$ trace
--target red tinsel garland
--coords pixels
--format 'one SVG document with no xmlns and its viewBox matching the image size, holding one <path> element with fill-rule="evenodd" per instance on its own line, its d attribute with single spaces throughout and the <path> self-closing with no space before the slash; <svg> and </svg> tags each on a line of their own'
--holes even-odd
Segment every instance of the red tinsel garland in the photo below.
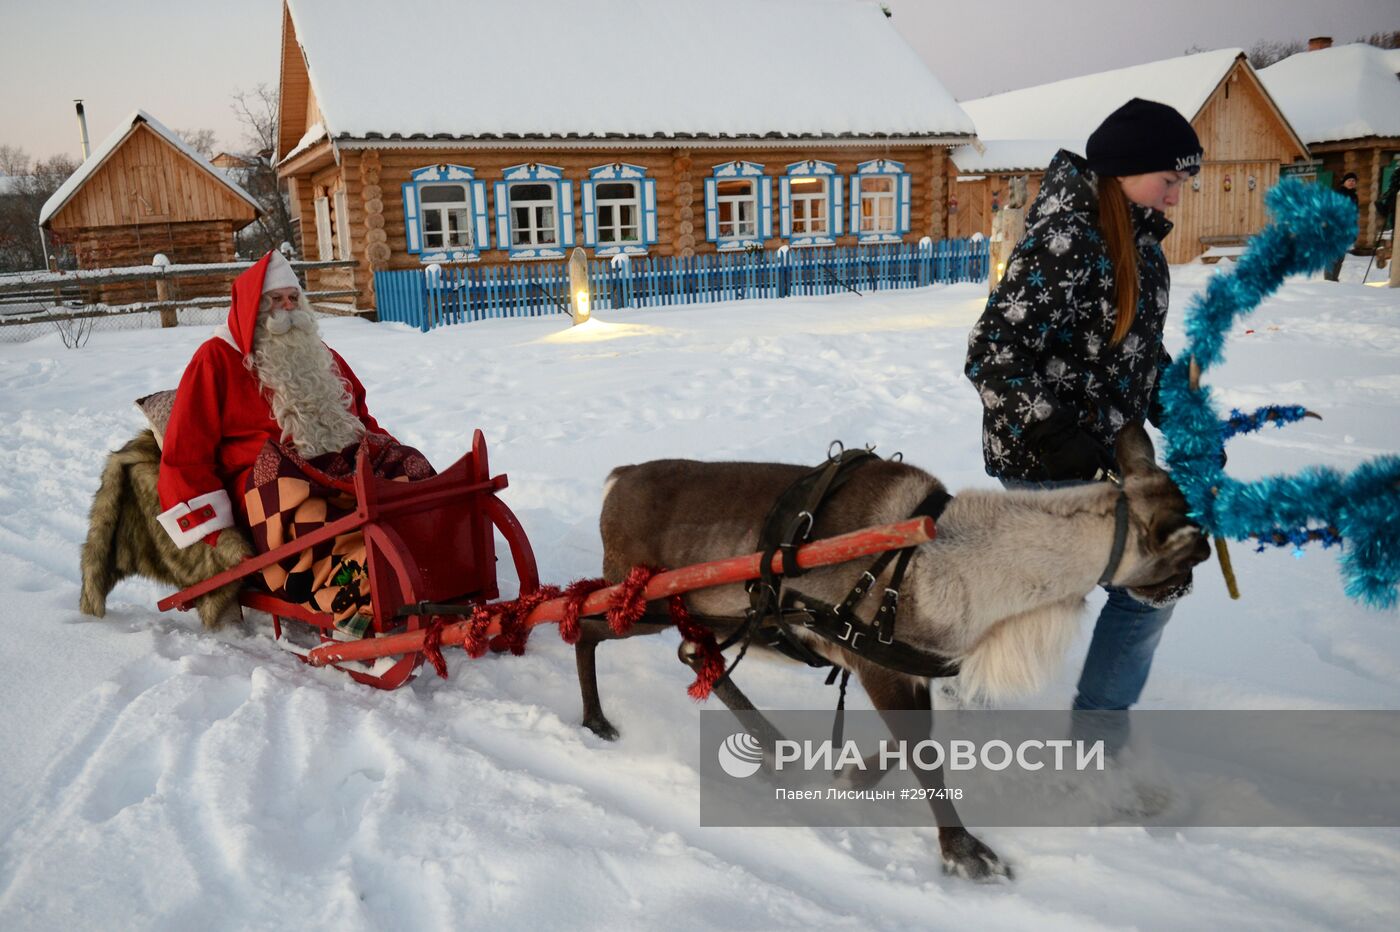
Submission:
<svg viewBox="0 0 1400 932">
<path fill-rule="evenodd" d="M 645 614 L 646 604 L 643 592 L 650 579 L 662 570 L 643 564 L 639 564 L 631 569 L 620 584 L 606 615 L 611 630 L 618 635 L 627 635 L 632 627 Z"/>
<path fill-rule="evenodd" d="M 601 578 L 575 580 L 564 590 L 563 596 L 566 601 L 562 619 L 559 623 L 559 628 L 562 639 L 570 645 L 576 644 L 581 636 L 581 613 L 583 604 L 589 595 L 608 586 L 607 581 Z"/>
<path fill-rule="evenodd" d="M 685 605 L 683 594 L 672 595 L 669 601 L 670 616 L 685 641 L 693 645 L 700 661 L 696 666 L 697 678 L 688 689 L 688 693 L 695 701 L 703 701 L 708 698 L 714 686 L 725 675 L 725 662 L 713 632 L 707 627 L 694 621 Z"/>
<path fill-rule="evenodd" d="M 492 647 L 520 656 L 524 653 L 531 629 L 526 622 L 530 614 L 543 602 L 562 597 L 567 601 L 559 627 L 562 640 L 575 645 L 581 634 L 581 614 L 583 604 L 589 595 L 609 585 L 605 579 L 579 579 L 562 590 L 554 586 L 543 586 L 534 592 L 506 602 L 476 605 L 467 623 L 463 647 L 471 658 L 480 658 Z M 697 678 L 688 689 L 688 694 L 697 701 L 706 700 L 725 671 L 724 659 L 712 630 L 692 619 L 681 595 L 677 593 L 668 600 L 670 618 L 684 640 L 692 645 L 702 660 L 695 666 Z M 662 569 L 641 564 L 632 568 L 620 584 L 606 613 L 610 628 L 619 635 L 626 635 L 646 611 L 645 587 Z M 445 619 L 434 615 L 426 630 L 422 651 L 440 677 L 447 678 L 446 663 L 440 650 Z M 487 632 L 498 615 L 500 633 L 496 639 L 488 639 Z"/>
</svg>

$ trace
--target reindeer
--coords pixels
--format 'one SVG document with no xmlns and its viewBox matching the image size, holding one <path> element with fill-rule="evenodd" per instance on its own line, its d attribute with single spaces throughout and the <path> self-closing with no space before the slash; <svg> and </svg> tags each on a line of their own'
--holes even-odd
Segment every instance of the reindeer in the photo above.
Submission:
<svg viewBox="0 0 1400 932">
<path fill-rule="evenodd" d="M 1109 568 L 1121 496 L 1126 500 L 1127 532 L 1121 558 L 1108 572 L 1110 582 L 1146 599 L 1159 599 L 1189 583 L 1191 567 L 1209 557 L 1209 544 L 1187 517 L 1187 502 L 1156 461 L 1151 442 L 1140 424 L 1122 430 L 1115 452 L 1122 486 L 1104 482 L 1051 491 L 966 490 L 950 500 L 937 523 L 937 539 L 918 547 L 909 564 L 898 609 L 897 638 L 913 647 L 957 660 L 960 692 L 965 697 L 993 702 L 1038 690 L 1061 659 L 1075 632 L 1084 601 Z M 616 583 L 636 564 L 678 566 L 754 551 L 768 507 L 806 468 L 782 464 L 662 460 L 614 469 L 606 483 L 601 518 L 604 577 Z M 941 483 L 927 472 L 901 462 L 877 461 L 859 468 L 819 511 L 811 537 L 820 538 L 906 518 Z M 889 670 L 798 627 L 804 646 L 856 675 L 877 710 L 928 712 L 923 738 L 933 723 L 928 680 Z M 994 852 L 960 825 L 950 803 L 933 804 L 945 868 L 981 880 L 1010 873 Z M 575 649 L 586 727 L 607 740 L 618 736 L 599 703 L 594 654 L 599 642 L 617 637 L 601 619 L 588 619 Z M 694 591 L 686 597 L 692 613 L 739 622 L 750 603 L 743 586 L 736 584 Z M 832 604 L 841 601 L 858 573 L 849 564 L 812 570 L 790 584 L 803 594 Z M 631 634 L 654 633 L 666 625 L 638 624 Z M 856 614 L 869 623 L 873 605 Z"/>
</svg>

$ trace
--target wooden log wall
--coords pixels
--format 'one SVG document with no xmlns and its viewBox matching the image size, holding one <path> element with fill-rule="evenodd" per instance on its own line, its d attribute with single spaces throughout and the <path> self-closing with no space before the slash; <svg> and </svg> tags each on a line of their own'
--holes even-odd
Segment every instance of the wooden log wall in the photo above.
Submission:
<svg viewBox="0 0 1400 932">
<path fill-rule="evenodd" d="M 315 222 L 314 198 L 324 195 L 333 198 L 336 185 L 345 186 L 354 258 L 362 262 L 353 284 L 368 295 L 373 270 L 420 267 L 417 257 L 406 252 L 401 186 L 415 169 L 439 163 L 466 165 L 487 185 L 492 234 L 491 248 L 483 251 L 480 264 L 493 265 L 510 263 L 507 253 L 495 243 L 494 183 L 506 168 L 532 161 L 559 166 L 574 184 L 576 242 L 582 244 L 582 182 L 593 167 L 619 161 L 644 166 L 655 181 L 658 209 L 658 242 L 650 250 L 654 256 L 684 256 L 718 251 L 705 237 L 704 180 L 716 165 L 737 159 L 764 164 L 766 174 L 773 178 L 773 230 L 780 232 L 778 181 L 789 163 L 808 158 L 834 162 L 847 185 L 858 163 L 881 157 L 903 162 L 911 177 L 911 233 L 905 238 L 912 243 L 926 235 L 938 239 L 947 235 L 945 196 L 946 147 L 872 147 L 789 150 L 744 148 L 619 151 L 461 150 L 343 150 L 340 164 L 297 179 L 293 194 L 294 211 L 300 215 L 305 257 L 314 258 L 319 254 Z M 314 273 L 314 288 L 351 287 L 334 273 Z M 856 236 L 848 234 L 838 238 L 839 245 L 856 245 Z M 785 242 L 776 234 L 764 246 L 775 249 Z"/>
<path fill-rule="evenodd" d="M 195 223 L 176 223 L 87 228 L 69 232 L 64 240 L 72 243 L 80 269 L 91 269 L 149 265 L 157 253 L 164 254 L 174 264 L 234 262 L 234 225 L 230 220 Z M 216 273 L 206 277 L 182 278 L 169 281 L 171 299 L 227 295 L 236 273 Z M 154 283 L 128 283 L 105 286 L 99 299 L 109 304 L 122 304 L 157 299 Z"/>
</svg>

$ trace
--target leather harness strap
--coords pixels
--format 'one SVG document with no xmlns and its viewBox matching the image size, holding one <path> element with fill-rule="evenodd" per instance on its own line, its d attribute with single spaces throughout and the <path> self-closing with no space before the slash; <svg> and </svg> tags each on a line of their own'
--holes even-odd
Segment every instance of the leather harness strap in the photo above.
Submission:
<svg viewBox="0 0 1400 932">
<path fill-rule="evenodd" d="M 1115 525 L 1113 541 L 1108 561 L 1098 581 L 1098 586 L 1109 586 L 1120 565 L 1125 551 L 1129 525 L 1129 509 L 1127 495 L 1123 489 L 1121 480 L 1116 474 L 1109 472 L 1106 478 L 1118 488 L 1118 495 L 1115 505 Z"/>
<path fill-rule="evenodd" d="M 948 658 L 917 648 L 897 639 L 895 631 L 901 587 L 915 548 L 884 552 L 863 574 L 840 604 L 833 606 L 793 590 L 783 591 L 783 578 L 802 575 L 791 556 L 798 545 L 809 538 L 818 512 L 826 498 L 848 481 L 856 467 L 879 458 L 868 450 L 845 450 L 796 480 L 771 507 L 760 534 L 763 575 L 749 586 L 750 608 L 742 625 L 719 646 L 724 649 L 743 639 L 740 654 L 730 666 L 731 673 L 753 640 L 813 667 L 832 666 L 831 662 L 807 646 L 794 632 L 799 627 L 876 664 L 906 674 L 931 678 L 957 675 L 958 665 Z M 895 565 L 872 625 L 861 621 L 854 611 L 892 561 Z M 913 509 L 913 516 L 926 515 L 937 520 L 953 496 L 938 487 Z M 783 553 L 783 573 L 770 572 L 774 553 Z"/>
</svg>

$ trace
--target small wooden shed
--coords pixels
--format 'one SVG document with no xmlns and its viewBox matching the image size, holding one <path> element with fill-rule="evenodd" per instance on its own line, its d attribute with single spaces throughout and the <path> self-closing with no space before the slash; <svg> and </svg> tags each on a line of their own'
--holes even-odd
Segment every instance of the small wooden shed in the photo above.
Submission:
<svg viewBox="0 0 1400 932">
<path fill-rule="evenodd" d="M 1258 72 L 1261 79 L 1298 130 L 1318 162 L 1318 182 L 1335 186 L 1346 172 L 1356 173 L 1359 217 L 1358 249 L 1372 250 L 1384 227 L 1383 217 L 1374 204 L 1395 171 L 1400 170 L 1400 82 L 1395 71 L 1400 64 L 1400 50 L 1385 50 L 1361 43 L 1301 52 Z"/>
<path fill-rule="evenodd" d="M 1175 228 L 1163 245 L 1170 263 L 1189 262 L 1213 245 L 1241 243 L 1267 223 L 1264 196 L 1289 164 L 1310 158 L 1307 147 L 1239 49 L 1224 49 L 1153 62 L 962 102 L 977 127 L 980 144 L 955 149 L 951 161 L 958 213 L 976 214 L 954 228 L 965 236 L 975 218 L 990 235 L 992 205 L 1009 174 L 1029 174 L 1033 194 L 1049 160 L 1061 146 L 1082 155 L 1089 135 L 1107 115 L 1135 96 L 1170 104 L 1191 122 L 1204 148 L 1203 166 L 1183 193 L 1180 203 L 1167 213 Z M 960 180 L 976 176 L 978 182 Z"/>
<path fill-rule="evenodd" d="M 173 132 L 139 109 L 126 117 L 54 194 L 41 209 L 40 224 L 52 237 L 72 245 L 80 268 L 89 269 L 149 265 L 155 254 L 163 253 L 175 264 L 230 262 L 235 259 L 234 234 L 255 220 L 260 210 L 255 200 Z"/>
</svg>

